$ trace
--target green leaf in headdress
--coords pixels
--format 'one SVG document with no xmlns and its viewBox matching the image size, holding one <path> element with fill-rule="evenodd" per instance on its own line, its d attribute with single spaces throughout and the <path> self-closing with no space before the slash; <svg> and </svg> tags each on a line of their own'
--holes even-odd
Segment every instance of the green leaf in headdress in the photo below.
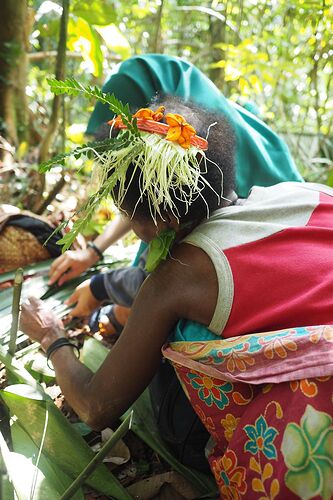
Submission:
<svg viewBox="0 0 333 500">
<path fill-rule="evenodd" d="M 145 268 L 149 273 L 155 270 L 161 261 L 166 259 L 169 253 L 171 247 L 175 239 L 176 234 L 174 230 L 169 229 L 162 232 L 158 235 L 150 242 L 149 247 L 147 259 Z"/>
</svg>

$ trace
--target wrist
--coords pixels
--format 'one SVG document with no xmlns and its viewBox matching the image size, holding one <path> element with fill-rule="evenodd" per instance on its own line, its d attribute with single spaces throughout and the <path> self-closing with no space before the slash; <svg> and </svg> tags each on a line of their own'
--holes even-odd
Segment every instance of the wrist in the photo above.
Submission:
<svg viewBox="0 0 333 500">
<path fill-rule="evenodd" d="M 87 245 L 86 252 L 87 252 L 89 265 L 91 266 L 98 262 L 100 259 L 99 257 L 92 247 L 89 245 L 88 247 Z"/>
<path fill-rule="evenodd" d="M 40 344 L 44 352 L 46 352 L 50 345 L 57 340 L 61 338 L 66 338 L 65 332 L 64 330 L 59 328 L 50 332 L 45 335 L 44 336 L 40 342 Z"/>
<path fill-rule="evenodd" d="M 69 347 L 76 350 L 78 359 L 80 356 L 80 352 L 79 347 L 75 344 L 71 342 L 65 337 L 61 337 L 54 341 L 48 348 L 46 352 L 47 358 L 47 364 L 49 368 L 52 368 L 49 364 L 52 355 L 61 348 L 61 349 L 65 347 Z"/>
<path fill-rule="evenodd" d="M 96 255 L 99 261 L 104 259 L 103 253 L 100 249 L 94 242 L 90 241 L 87 243 L 87 247 L 93 251 Z"/>
</svg>

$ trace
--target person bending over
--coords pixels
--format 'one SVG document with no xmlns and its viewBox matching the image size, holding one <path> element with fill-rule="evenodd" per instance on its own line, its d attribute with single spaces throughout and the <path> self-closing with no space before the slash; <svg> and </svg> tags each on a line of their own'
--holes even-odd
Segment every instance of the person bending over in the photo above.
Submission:
<svg viewBox="0 0 333 500">
<path fill-rule="evenodd" d="M 139 110 L 136 116 L 140 133 L 125 140 L 122 119 L 115 120 L 112 126 L 120 130 L 113 149 L 108 150 L 96 166 L 106 173 L 104 179 L 112 188 L 110 193 L 138 237 L 148 242 L 159 241 L 165 260 L 154 259 L 156 267 L 141 287 L 121 336 L 98 371 L 94 375 L 75 357 L 71 343 L 67 341 L 62 323 L 39 301 L 33 298 L 22 306 L 21 327 L 33 340 L 37 340 L 52 359 L 58 382 L 68 402 L 83 420 L 96 430 L 107 426 L 120 416 L 148 385 L 160 365 L 162 346 L 173 339 L 172 333 L 180 319 L 193 323 L 191 340 L 203 342 L 237 336 L 305 325 L 332 324 L 333 312 L 331 301 L 333 286 L 333 190 L 324 186 L 285 182 L 269 188 L 254 187 L 247 199 L 239 201 L 234 191 L 235 142 L 231 128 L 222 117 L 192 105 L 169 99 L 161 103 L 165 108 L 153 111 Z M 206 375 L 201 377 L 194 371 L 190 379 L 199 390 L 195 408 L 216 442 L 224 436 L 223 428 L 217 431 L 202 412 L 202 405 L 217 411 L 217 420 L 221 420 L 232 384 L 222 380 L 218 384 Z M 266 433 L 261 419 L 252 434 L 254 445 L 250 450 L 266 450 L 266 455 L 276 460 L 276 447 L 267 447 L 279 431 Z M 243 494 L 252 487 L 253 463 L 243 462 L 244 448 L 237 458 L 242 465 L 233 480 Z M 235 456 L 225 446 L 221 451 L 225 474 L 214 474 L 224 497 L 231 466 L 236 467 Z M 269 478 L 278 480 L 280 494 L 291 494 L 285 483 L 283 461 L 269 466 Z M 323 377 L 332 390 L 333 363 L 316 360 L 317 376 Z M 288 408 L 279 422 L 281 437 L 288 422 L 292 421 L 294 409 Z M 326 398 L 322 406 L 332 411 L 332 401 Z M 297 358 L 297 371 L 301 370 L 303 355 Z M 213 362 L 208 358 L 203 361 L 204 367 Z M 197 336 L 204 325 L 204 337 Z M 216 473 L 216 463 L 212 461 L 212 467 Z M 266 360 L 266 371 L 271 362 Z"/>
<path fill-rule="evenodd" d="M 117 98 L 129 104 L 134 110 L 147 105 L 154 96 L 172 95 L 208 108 L 222 114 L 232 127 L 237 146 L 235 155 L 236 171 L 236 193 L 244 198 L 253 184 L 267 186 L 283 181 L 302 181 L 287 146 L 282 139 L 259 118 L 239 105 L 225 98 L 218 88 L 194 65 L 180 58 L 163 54 L 146 54 L 132 57 L 117 66 L 107 79 L 102 89 L 105 93 L 114 93 Z M 80 251 L 68 251 L 54 261 L 50 269 L 50 285 L 56 282 L 60 285 L 80 274 L 99 260 L 102 252 L 129 231 L 129 223 L 121 217 L 113 221 L 106 227 L 105 232 L 94 240 L 97 250 L 91 247 Z M 114 116 L 108 107 L 98 101 L 87 126 L 87 134 L 97 134 L 101 126 Z M 83 310 L 77 309 L 76 312 L 79 316 Z"/>
</svg>

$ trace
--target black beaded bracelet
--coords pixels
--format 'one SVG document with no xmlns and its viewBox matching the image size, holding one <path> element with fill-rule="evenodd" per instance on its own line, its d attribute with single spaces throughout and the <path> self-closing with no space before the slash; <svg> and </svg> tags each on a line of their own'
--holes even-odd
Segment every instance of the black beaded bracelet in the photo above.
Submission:
<svg viewBox="0 0 333 500">
<path fill-rule="evenodd" d="M 75 349 L 76 349 L 78 359 L 80 356 L 80 352 L 78 346 L 71 342 L 66 338 L 65 337 L 61 337 L 53 342 L 47 349 L 46 353 L 47 357 L 47 365 L 50 369 L 54 369 L 49 365 L 50 358 L 53 353 L 58 349 L 64 346 L 69 346 Z"/>
<path fill-rule="evenodd" d="M 103 260 L 104 258 L 104 256 L 102 252 L 97 246 L 94 242 L 90 241 L 87 243 L 87 247 L 90 248 L 92 248 L 98 256 L 100 260 Z"/>
</svg>

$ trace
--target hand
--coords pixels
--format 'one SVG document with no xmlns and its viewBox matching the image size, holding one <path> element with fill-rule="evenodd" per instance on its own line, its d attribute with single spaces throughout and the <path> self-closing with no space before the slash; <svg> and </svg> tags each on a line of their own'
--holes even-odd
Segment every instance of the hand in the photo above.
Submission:
<svg viewBox="0 0 333 500">
<path fill-rule="evenodd" d="M 33 297 L 31 297 L 21 304 L 20 329 L 30 337 L 30 339 L 40 342 L 44 350 L 46 351 L 49 345 L 59 338 L 65 336 L 64 330 L 64 326 L 61 320 L 57 318 L 53 311 L 49 309 L 42 301 Z"/>
<path fill-rule="evenodd" d="M 51 285 L 58 281 L 58 285 L 60 286 L 67 281 L 79 275 L 98 261 L 99 257 L 93 249 L 88 248 L 84 250 L 68 251 L 53 261 L 50 270 L 50 275 L 49 284 Z"/>
<path fill-rule="evenodd" d="M 75 291 L 64 303 L 68 305 L 77 304 L 71 311 L 71 316 L 80 317 L 90 316 L 95 309 L 101 305 L 102 301 L 97 300 L 94 296 L 91 291 L 90 284 L 90 278 L 82 283 L 77 287 Z"/>
</svg>

